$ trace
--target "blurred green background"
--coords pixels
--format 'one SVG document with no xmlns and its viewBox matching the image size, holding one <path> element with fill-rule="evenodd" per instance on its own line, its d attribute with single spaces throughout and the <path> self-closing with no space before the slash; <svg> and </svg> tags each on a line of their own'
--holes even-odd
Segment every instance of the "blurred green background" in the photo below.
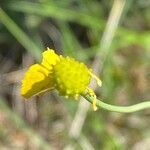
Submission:
<svg viewBox="0 0 150 150">
<path fill-rule="evenodd" d="M 101 71 L 97 74 L 103 82 L 103 86 L 95 91 L 98 97 L 111 104 L 122 105 L 129 105 L 141 102 L 150 99 L 150 4 L 150 0 L 55 0 L 0 0 L 0 149 L 50 149 L 59 150 L 63 149 L 68 150 L 80 149 L 91 150 L 95 149 L 98 150 L 148 150 L 150 147 L 150 111 L 146 110 L 130 114 L 121 114 L 109 112 L 103 110 L 93 111 L 91 107 L 88 110 L 81 118 L 85 118 L 82 129 L 79 133 L 79 137 L 75 138 L 69 134 L 70 128 L 78 109 L 78 102 L 60 97 L 56 91 L 31 98 L 30 101 L 24 101 L 20 94 L 20 83 L 26 69 L 34 63 L 40 61 L 42 51 L 47 47 L 55 49 L 57 53 L 70 56 L 84 62 L 91 68 L 97 54 L 100 54 L 102 59 L 105 57 L 101 67 Z M 115 5 L 124 3 L 119 20 L 119 24 L 114 33 L 107 33 L 107 37 L 112 36 L 112 39 L 107 38 L 109 45 L 108 49 L 103 49 L 107 44 L 104 37 L 106 30 L 106 25 L 113 28 L 113 24 L 108 24 L 108 19 L 110 15 L 117 15 L 120 6 L 115 8 L 116 11 L 111 11 L 115 2 Z M 117 20 L 113 20 L 117 24 Z"/>
</svg>

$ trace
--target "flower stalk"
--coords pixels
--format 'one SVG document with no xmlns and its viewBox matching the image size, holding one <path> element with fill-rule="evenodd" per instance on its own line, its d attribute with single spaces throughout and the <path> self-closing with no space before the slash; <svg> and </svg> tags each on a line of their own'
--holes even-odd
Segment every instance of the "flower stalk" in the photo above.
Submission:
<svg viewBox="0 0 150 150">
<path fill-rule="evenodd" d="M 102 109 L 109 111 L 121 113 L 131 113 L 142 110 L 150 108 L 150 101 L 147 101 L 139 103 L 134 105 L 128 106 L 119 106 L 108 104 L 104 102 L 101 102 L 103 101 L 97 99 L 96 104 L 97 108 Z M 88 101 L 91 103 L 93 103 L 94 98 L 89 95 L 85 94 L 81 95 Z"/>
</svg>

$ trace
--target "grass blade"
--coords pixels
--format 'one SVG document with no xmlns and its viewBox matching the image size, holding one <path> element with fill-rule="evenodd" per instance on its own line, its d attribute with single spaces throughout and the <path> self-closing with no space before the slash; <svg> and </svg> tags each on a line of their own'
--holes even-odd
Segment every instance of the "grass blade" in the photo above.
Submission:
<svg viewBox="0 0 150 150">
<path fill-rule="evenodd" d="M 40 58 L 40 50 L 32 40 L 33 39 L 30 39 L 26 33 L 20 29 L 16 23 L 1 9 L 3 8 L 0 8 L 0 20 L 9 31 L 18 41 L 23 47 L 37 59 L 39 60 Z"/>
</svg>

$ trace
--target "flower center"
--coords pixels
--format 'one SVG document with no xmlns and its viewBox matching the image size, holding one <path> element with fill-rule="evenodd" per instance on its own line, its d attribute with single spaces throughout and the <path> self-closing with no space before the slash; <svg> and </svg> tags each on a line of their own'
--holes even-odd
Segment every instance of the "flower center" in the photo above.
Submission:
<svg viewBox="0 0 150 150">
<path fill-rule="evenodd" d="M 56 89 L 58 90 L 60 95 L 69 96 L 73 96 L 76 98 L 85 90 L 90 81 L 91 76 L 88 69 L 84 64 L 74 60 L 74 59 L 69 57 L 63 58 L 65 57 L 60 57 L 60 61 L 54 65 L 54 76 L 56 85 Z"/>
</svg>

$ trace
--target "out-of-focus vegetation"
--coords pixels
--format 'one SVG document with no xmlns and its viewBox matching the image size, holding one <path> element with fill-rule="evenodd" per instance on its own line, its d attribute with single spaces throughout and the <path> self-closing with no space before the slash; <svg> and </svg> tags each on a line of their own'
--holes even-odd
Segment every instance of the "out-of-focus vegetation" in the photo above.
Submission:
<svg viewBox="0 0 150 150">
<path fill-rule="evenodd" d="M 40 60 L 41 55 L 41 51 L 47 47 L 54 48 L 60 54 L 72 56 L 86 63 L 91 68 L 95 56 L 99 53 L 100 42 L 114 1 L 110 0 L 21 0 L 0 0 L 0 149 L 63 149 L 67 148 L 74 149 L 86 149 L 121 150 L 125 149 L 140 150 L 148 150 L 150 146 L 150 111 L 148 110 L 126 115 L 108 112 L 101 110 L 94 112 L 90 108 L 88 112 L 78 141 L 73 139 L 68 134 L 70 126 L 77 110 L 78 102 L 60 97 L 55 91 L 31 98 L 30 101 L 24 101 L 20 94 L 20 83 L 25 70 L 32 64 Z M 96 90 L 96 95 L 108 103 L 120 105 L 128 105 L 133 104 L 150 99 L 150 37 L 150 0 L 126 0 L 120 22 L 110 47 L 101 71 L 99 75 L 103 82 L 103 87 Z"/>
</svg>

